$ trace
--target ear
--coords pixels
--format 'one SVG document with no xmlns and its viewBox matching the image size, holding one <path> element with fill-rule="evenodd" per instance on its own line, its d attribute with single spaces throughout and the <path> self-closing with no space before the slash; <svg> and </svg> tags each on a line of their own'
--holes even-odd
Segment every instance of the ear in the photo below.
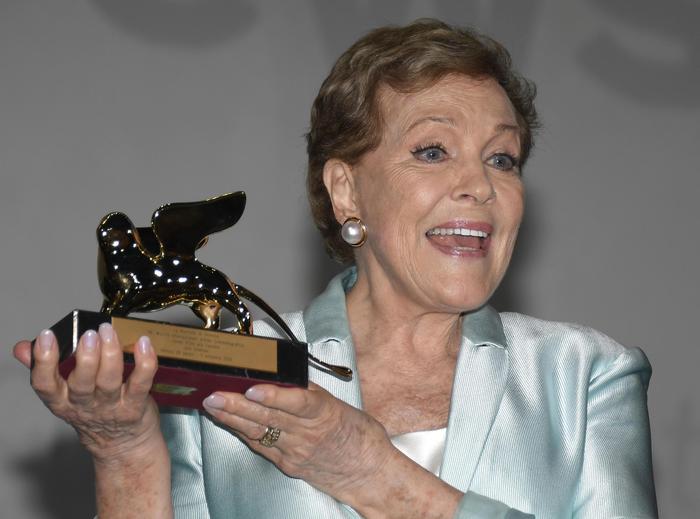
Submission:
<svg viewBox="0 0 700 519">
<path fill-rule="evenodd" d="M 352 167 L 346 163 L 338 159 L 330 159 L 324 164 L 323 175 L 323 180 L 331 201 L 336 219 L 341 224 L 348 218 L 353 216 L 360 217 L 357 202 L 356 204 L 357 194 L 355 184 L 354 171 Z"/>
</svg>

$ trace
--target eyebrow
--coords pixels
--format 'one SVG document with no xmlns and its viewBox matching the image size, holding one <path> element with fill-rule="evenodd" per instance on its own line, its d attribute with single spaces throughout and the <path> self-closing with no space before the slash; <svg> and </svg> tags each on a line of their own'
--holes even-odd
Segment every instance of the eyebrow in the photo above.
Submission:
<svg viewBox="0 0 700 519">
<path fill-rule="evenodd" d="M 410 124 L 405 133 L 407 133 L 417 126 L 427 122 L 435 122 L 447 125 L 451 127 L 456 127 L 456 124 L 454 120 L 448 117 L 430 116 L 419 118 L 419 119 Z M 494 129 L 495 133 L 498 134 L 509 132 L 514 132 L 519 134 L 521 130 L 519 126 L 506 123 L 497 124 Z"/>
<path fill-rule="evenodd" d="M 510 124 L 501 123 L 501 124 L 496 125 L 495 130 L 495 132 L 499 134 L 502 133 L 509 132 L 513 132 L 520 133 L 521 130 L 519 126 Z"/>
<path fill-rule="evenodd" d="M 448 117 L 430 116 L 419 118 L 419 119 L 410 124 L 406 130 L 406 134 L 407 133 L 417 126 L 427 122 L 435 122 L 448 125 L 452 127 L 456 127 L 456 124 L 454 120 Z"/>
</svg>

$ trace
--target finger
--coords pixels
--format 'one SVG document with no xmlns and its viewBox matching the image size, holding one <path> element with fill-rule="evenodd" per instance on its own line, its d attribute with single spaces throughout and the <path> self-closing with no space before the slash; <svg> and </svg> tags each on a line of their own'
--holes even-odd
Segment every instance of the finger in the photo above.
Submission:
<svg viewBox="0 0 700 519">
<path fill-rule="evenodd" d="M 273 385 L 265 384 L 254 386 L 248 389 L 245 394 L 246 399 L 263 405 L 270 408 L 280 410 L 298 417 L 311 418 L 318 416 L 326 402 L 326 396 L 332 396 L 320 387 L 314 384 L 309 386 L 310 389 L 281 387 Z"/>
<path fill-rule="evenodd" d="M 238 436 L 251 450 L 266 458 L 279 468 L 284 459 L 285 455 L 283 451 L 279 448 L 279 441 L 272 446 L 266 446 L 260 443 L 260 439 L 253 439 L 243 436 Z M 284 431 L 281 434 L 280 441 L 284 436 Z"/>
<path fill-rule="evenodd" d="M 149 337 L 143 336 L 138 339 L 134 348 L 134 369 L 127 380 L 124 395 L 124 399 L 134 404 L 141 404 L 148 398 L 153 382 L 153 378 L 157 370 L 157 357 Z"/>
<path fill-rule="evenodd" d="M 33 351 L 34 365 L 31 371 L 31 385 L 43 401 L 48 405 L 58 401 L 62 395 L 65 382 L 58 372 L 58 360 L 59 356 L 58 347 L 54 334 L 49 330 L 45 330 L 40 333 L 35 342 Z"/>
<path fill-rule="evenodd" d="M 94 398 L 94 394 L 96 382 L 96 376 L 99 364 L 100 356 L 100 347 L 98 334 L 93 330 L 88 330 L 80 339 L 75 355 L 76 361 L 76 366 L 70 374 L 67 380 L 69 400 L 73 403 L 80 403 Z"/>
<path fill-rule="evenodd" d="M 250 401 L 238 393 L 231 393 L 219 391 L 206 398 L 202 403 L 207 411 L 214 410 L 218 410 L 220 414 L 217 417 L 223 414 L 233 415 L 261 425 L 263 429 L 267 426 L 275 426 L 284 427 L 288 425 L 288 421 L 291 417 L 278 410 L 269 408 L 258 403 Z"/>
<path fill-rule="evenodd" d="M 102 323 L 99 328 L 101 346 L 99 364 L 96 380 L 96 391 L 101 398 L 105 400 L 113 400 L 120 398 L 120 392 L 123 380 L 123 351 L 117 336 L 110 323 Z"/>
<path fill-rule="evenodd" d="M 13 356 L 26 367 L 30 369 L 31 363 L 31 342 L 27 341 L 19 341 L 13 348 Z"/>
<path fill-rule="evenodd" d="M 241 434 L 251 441 L 259 441 L 266 432 L 267 426 L 228 412 L 225 410 L 226 398 L 222 395 L 215 393 L 208 397 L 203 401 L 203 405 L 206 411 L 218 421 L 231 429 L 235 432 Z"/>
</svg>

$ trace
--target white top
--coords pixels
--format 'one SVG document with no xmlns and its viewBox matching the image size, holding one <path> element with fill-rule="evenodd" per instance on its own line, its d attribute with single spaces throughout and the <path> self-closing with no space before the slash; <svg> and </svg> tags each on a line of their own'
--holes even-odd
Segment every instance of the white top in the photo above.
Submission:
<svg viewBox="0 0 700 519">
<path fill-rule="evenodd" d="M 446 428 L 441 429 L 410 432 L 392 437 L 391 440 L 395 447 L 407 456 L 427 470 L 438 476 L 442 461 L 446 437 Z"/>
</svg>

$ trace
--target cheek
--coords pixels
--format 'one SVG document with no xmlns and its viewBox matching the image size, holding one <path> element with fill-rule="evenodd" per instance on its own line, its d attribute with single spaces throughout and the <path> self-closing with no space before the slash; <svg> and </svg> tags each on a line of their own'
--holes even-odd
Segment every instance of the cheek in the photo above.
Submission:
<svg viewBox="0 0 700 519">
<path fill-rule="evenodd" d="M 523 219 L 525 207 L 525 203 L 524 192 L 521 190 L 513 206 L 514 209 L 512 218 L 514 222 L 513 224 L 516 230 L 516 235 L 518 229 L 519 229 Z"/>
<path fill-rule="evenodd" d="M 429 188 L 423 184 L 418 188 L 404 177 L 395 184 L 385 184 L 378 186 L 363 206 L 363 211 L 373 252 L 385 266 L 391 264 L 398 270 L 415 270 L 420 268 L 420 252 L 422 245 L 423 234 L 427 228 L 427 219 L 435 205 L 435 197 Z"/>
<path fill-rule="evenodd" d="M 418 173 L 408 171 L 404 168 L 397 168 L 393 171 L 385 171 L 375 176 L 365 187 L 360 194 L 360 208 L 367 225 L 372 227 L 376 232 L 386 232 L 395 233 L 400 232 L 407 237 L 415 230 L 420 221 L 434 206 L 439 195 L 430 183 Z"/>
<path fill-rule="evenodd" d="M 523 217 L 525 206 L 522 190 L 513 198 L 509 208 L 508 219 L 508 232 L 509 232 L 507 244 L 506 245 L 507 263 L 510 263 L 510 259 L 513 253 L 513 251 Z"/>
<path fill-rule="evenodd" d="M 506 225 L 510 228 L 517 230 L 520 226 L 524 214 L 525 198 L 525 194 L 524 187 L 519 179 L 514 179 L 501 187 L 501 209 Z"/>
<path fill-rule="evenodd" d="M 511 184 L 502 187 L 500 201 L 500 208 L 501 222 L 503 233 L 501 245 L 501 253 L 506 264 L 504 268 L 506 267 L 514 248 L 519 229 L 524 213 L 524 191 L 522 185 L 519 180 L 517 184 Z"/>
</svg>

